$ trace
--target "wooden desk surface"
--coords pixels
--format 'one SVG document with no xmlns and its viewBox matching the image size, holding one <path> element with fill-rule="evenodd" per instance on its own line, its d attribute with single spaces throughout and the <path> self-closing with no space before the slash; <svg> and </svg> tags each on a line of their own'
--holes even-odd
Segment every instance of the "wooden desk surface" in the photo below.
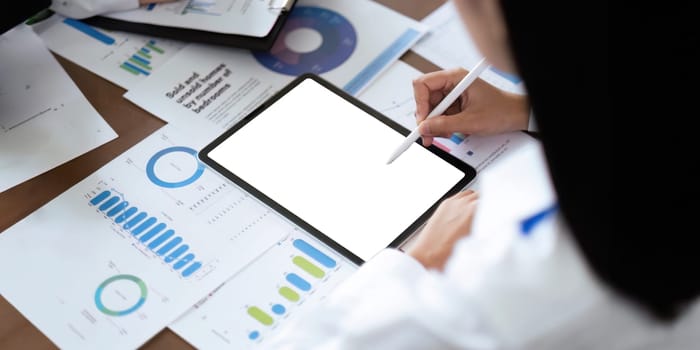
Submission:
<svg viewBox="0 0 700 350">
<path fill-rule="evenodd" d="M 166 123 L 146 112 L 122 97 L 125 90 L 82 68 L 56 55 L 58 60 L 96 110 L 102 115 L 119 136 L 114 140 L 73 160 L 12 188 L 0 194 L 0 233 L 5 230 L 65 191 L 140 141 Z M 56 349 L 55 345 L 0 295 L 0 349 Z M 444 0 L 378 0 L 383 4 L 419 21 L 446 1 Z M 144 345 L 142 349 L 193 349 L 190 345 L 166 328 Z M 408 52 L 400 59 L 425 72 L 437 70 L 436 66 L 412 52 Z"/>
</svg>

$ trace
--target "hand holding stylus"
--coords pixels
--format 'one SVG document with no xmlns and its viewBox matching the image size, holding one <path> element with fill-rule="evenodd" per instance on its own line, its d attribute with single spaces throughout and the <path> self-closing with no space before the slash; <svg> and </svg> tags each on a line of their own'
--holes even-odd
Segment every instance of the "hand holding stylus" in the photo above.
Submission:
<svg viewBox="0 0 700 350">
<path fill-rule="evenodd" d="M 443 114 L 447 109 L 479 76 L 489 65 L 485 59 L 481 59 L 469 72 L 442 100 L 429 114 L 426 119 Z M 414 129 L 391 155 L 386 164 L 390 164 L 410 147 L 420 136 L 419 125 Z"/>
</svg>

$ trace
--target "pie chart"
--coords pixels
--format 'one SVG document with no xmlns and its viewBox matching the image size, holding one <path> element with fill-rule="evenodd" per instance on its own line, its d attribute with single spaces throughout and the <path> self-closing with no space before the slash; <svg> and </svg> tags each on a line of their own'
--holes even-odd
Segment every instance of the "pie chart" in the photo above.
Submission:
<svg viewBox="0 0 700 350">
<path fill-rule="evenodd" d="M 318 7 L 299 6 L 294 8 L 270 51 L 254 51 L 253 54 L 256 60 L 265 67 L 278 73 L 293 76 L 297 76 L 306 73 L 322 74 L 338 67 L 350 57 L 355 49 L 357 41 L 357 34 L 351 23 L 342 15 L 334 11 Z"/>
</svg>

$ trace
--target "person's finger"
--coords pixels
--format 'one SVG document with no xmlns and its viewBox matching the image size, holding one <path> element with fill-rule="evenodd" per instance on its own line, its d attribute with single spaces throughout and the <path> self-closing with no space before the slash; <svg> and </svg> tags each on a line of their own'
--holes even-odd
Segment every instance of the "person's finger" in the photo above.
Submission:
<svg viewBox="0 0 700 350">
<path fill-rule="evenodd" d="M 433 144 L 433 137 L 427 136 L 421 136 L 423 146 L 428 147 Z"/>
<path fill-rule="evenodd" d="M 463 105 L 464 105 L 462 101 L 462 96 L 461 96 L 447 108 L 443 114 L 447 115 L 451 115 L 456 114 L 462 111 Z"/>
<path fill-rule="evenodd" d="M 443 99 L 445 95 L 440 91 L 434 91 L 430 93 L 429 102 L 430 110 L 426 115 L 420 116 L 416 113 L 415 112 L 414 116 L 416 119 L 416 125 L 419 125 L 422 121 L 426 119 L 430 111 L 432 111 L 432 108 L 438 104 Z"/>
<path fill-rule="evenodd" d="M 431 105 L 431 100 L 435 99 L 435 90 L 431 88 L 429 82 L 433 80 L 424 76 L 414 80 L 413 83 L 414 98 L 416 105 L 416 110 L 415 114 L 417 123 L 419 123 L 426 118 L 430 111 Z M 435 72 L 430 74 L 436 74 Z"/>
<path fill-rule="evenodd" d="M 457 198 L 474 197 L 474 198 L 478 197 L 478 192 L 475 191 L 471 189 L 469 189 L 467 190 L 461 191 L 457 193 L 454 197 Z"/>
<path fill-rule="evenodd" d="M 463 72 L 459 70 L 442 70 L 425 74 L 413 80 L 414 97 L 416 104 L 416 116 L 418 122 L 422 121 L 429 114 L 432 107 L 437 104 L 452 87 L 456 84 L 455 81 L 460 79 L 459 75 Z"/>
<path fill-rule="evenodd" d="M 419 126 L 419 131 L 422 136 L 435 137 L 447 137 L 456 132 L 462 132 L 461 128 L 463 128 L 463 121 L 455 116 L 445 115 L 441 115 L 424 120 Z"/>
<path fill-rule="evenodd" d="M 453 203 L 454 205 L 459 206 L 464 206 L 468 204 L 470 202 L 474 202 L 478 200 L 479 196 L 476 192 L 470 190 L 468 191 L 464 191 L 460 192 L 453 196 L 449 198 Z"/>
</svg>

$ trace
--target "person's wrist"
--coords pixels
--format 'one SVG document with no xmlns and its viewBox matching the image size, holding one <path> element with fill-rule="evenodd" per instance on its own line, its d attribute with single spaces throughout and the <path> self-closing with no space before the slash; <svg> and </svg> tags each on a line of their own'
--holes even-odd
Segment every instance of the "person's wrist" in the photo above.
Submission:
<svg viewBox="0 0 700 350">
<path fill-rule="evenodd" d="M 421 264 L 424 268 L 429 269 L 433 269 L 442 270 L 447 260 L 447 253 L 440 250 L 425 248 L 420 245 L 416 245 L 407 250 L 406 253 Z"/>
<path fill-rule="evenodd" d="M 499 91 L 503 95 L 502 100 L 502 109 L 501 109 L 503 128 L 504 131 L 510 131 L 527 130 L 530 117 L 529 99 L 525 96 L 516 94 L 505 91 Z"/>
</svg>

